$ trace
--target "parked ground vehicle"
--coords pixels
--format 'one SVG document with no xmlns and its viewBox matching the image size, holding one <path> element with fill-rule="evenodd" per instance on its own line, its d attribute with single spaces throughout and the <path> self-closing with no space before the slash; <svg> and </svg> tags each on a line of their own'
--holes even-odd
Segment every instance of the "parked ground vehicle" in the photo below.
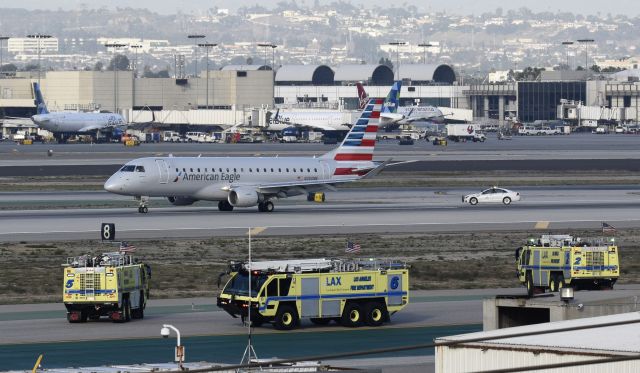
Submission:
<svg viewBox="0 0 640 373">
<path fill-rule="evenodd" d="M 259 326 L 266 322 L 273 322 L 277 329 L 289 330 L 298 326 L 300 318 L 309 318 L 314 324 L 325 325 L 332 321 L 338 322 L 345 326 L 356 327 L 363 325 L 378 326 L 389 320 L 391 315 L 405 307 L 409 301 L 409 269 L 404 263 L 389 261 L 346 259 L 307 259 L 301 260 L 270 261 L 247 263 L 231 263 L 228 272 L 231 276 L 217 300 L 217 305 L 234 317 L 247 317 L 250 308 L 252 324 Z M 251 295 L 248 291 L 251 283 Z"/>
<path fill-rule="evenodd" d="M 562 134 L 563 132 L 558 128 L 544 127 L 524 126 L 519 128 L 518 133 L 520 135 L 538 135 L 536 136 L 543 135 L 553 135 Z"/>
<path fill-rule="evenodd" d="M 565 286 L 569 286 L 579 289 L 611 289 L 619 276 L 618 248 L 613 240 L 605 238 L 587 239 L 575 238 L 569 235 L 543 235 L 538 239 L 531 239 L 528 244 L 517 249 L 515 254 L 518 280 L 526 286 L 528 294 L 532 295 L 537 292 L 543 292 L 547 289 L 554 292 Z"/>
<path fill-rule="evenodd" d="M 185 136 L 187 142 L 207 143 L 211 143 L 214 142 L 214 138 L 210 135 L 203 132 L 187 132 Z"/>
<path fill-rule="evenodd" d="M 141 143 L 138 137 L 134 135 L 128 134 L 122 134 L 121 139 L 122 143 L 126 146 L 137 146 Z"/>
<path fill-rule="evenodd" d="M 122 252 L 111 252 L 94 256 L 86 255 L 68 258 L 64 268 L 63 289 L 63 301 L 67 311 L 67 320 L 72 323 L 98 319 L 102 316 L 106 316 L 115 322 L 126 322 L 133 318 L 143 319 L 149 292 L 149 285 L 151 274 L 149 265 L 135 262 L 132 256 Z"/>
<path fill-rule="evenodd" d="M 480 131 L 480 126 L 477 124 L 447 124 L 446 129 L 447 138 L 451 140 L 456 142 L 463 141 L 484 142 L 486 140 L 486 136 Z"/>
<path fill-rule="evenodd" d="M 502 203 L 508 205 L 512 202 L 520 200 L 520 193 L 512 191 L 504 188 L 492 187 L 481 192 L 477 193 L 466 195 L 462 197 L 462 202 L 472 204 L 470 205 L 475 205 L 479 203 Z"/>
<path fill-rule="evenodd" d="M 182 138 L 178 132 L 170 131 L 164 131 L 163 134 L 163 141 L 166 142 L 181 142 L 182 140 Z"/>
</svg>

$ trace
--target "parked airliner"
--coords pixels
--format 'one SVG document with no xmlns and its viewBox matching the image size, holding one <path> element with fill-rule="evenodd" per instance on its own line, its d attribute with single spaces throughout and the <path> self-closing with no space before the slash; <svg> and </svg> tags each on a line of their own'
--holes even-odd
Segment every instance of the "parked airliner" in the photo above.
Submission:
<svg viewBox="0 0 640 373">
<path fill-rule="evenodd" d="M 444 115 L 441 110 L 434 106 L 399 106 L 399 96 L 400 92 L 398 91 L 396 96 L 391 100 L 387 99 L 381 115 L 382 126 L 387 126 L 406 125 L 410 124 L 417 128 L 429 127 L 435 123 L 442 123 L 444 120 Z M 357 83 L 357 87 L 360 100 L 365 99 L 369 97 L 361 83 Z"/>
<path fill-rule="evenodd" d="M 274 112 L 271 112 L 271 116 L 269 119 L 268 130 L 273 131 L 281 131 L 286 128 L 293 126 L 307 127 L 311 129 L 326 131 L 348 131 L 350 126 L 356 118 L 357 111 L 342 110 L 306 109 L 296 110 L 278 109 Z M 358 112 L 363 110 L 369 98 L 363 88 L 361 83 L 357 83 L 357 88 L 359 100 Z"/>
<path fill-rule="evenodd" d="M 49 112 L 45 103 L 38 83 L 33 83 L 35 101 L 37 108 L 37 114 L 31 117 L 32 121 L 40 128 L 50 131 L 59 142 L 64 142 L 69 136 L 78 134 L 91 135 L 97 138 L 98 131 L 110 134 L 119 127 L 126 126 L 126 122 L 120 114 L 110 113 L 84 112 Z"/>
<path fill-rule="evenodd" d="M 272 200 L 326 190 L 334 190 L 336 185 L 374 176 L 382 170 L 387 163 L 373 162 L 373 155 L 384 99 L 370 99 L 359 118 L 340 145 L 331 151 L 319 157 L 151 157 L 135 159 L 126 164 L 106 181 L 104 188 L 111 193 L 133 196 L 139 203 L 138 212 L 147 213 L 148 197 L 166 197 L 173 205 L 190 205 L 199 200 L 218 201 L 218 210 L 231 211 L 236 207 L 257 207 L 260 212 L 271 212 L 274 208 Z M 391 92 L 400 90 L 401 82 L 395 82 Z"/>
</svg>

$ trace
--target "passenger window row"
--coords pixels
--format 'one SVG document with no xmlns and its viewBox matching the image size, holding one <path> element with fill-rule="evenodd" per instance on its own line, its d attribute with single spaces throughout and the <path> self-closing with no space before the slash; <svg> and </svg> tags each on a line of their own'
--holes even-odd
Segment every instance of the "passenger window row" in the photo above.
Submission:
<svg viewBox="0 0 640 373">
<path fill-rule="evenodd" d="M 292 172 L 298 172 L 302 173 L 305 172 L 304 168 L 291 168 Z M 201 172 L 201 168 L 189 168 L 189 172 Z M 254 172 L 259 173 L 261 169 L 256 167 Z M 262 172 L 266 173 L 269 170 L 266 168 L 262 168 Z M 277 172 L 282 173 L 283 168 L 278 168 Z M 233 172 L 238 172 L 238 168 L 232 168 Z M 254 168 L 249 168 L 247 172 L 253 172 Z M 290 172 L 290 168 L 284 168 L 285 172 Z M 276 172 L 275 169 L 270 167 L 270 172 Z M 307 167 L 306 171 L 311 174 L 311 169 Z M 226 172 L 231 172 L 231 168 L 226 168 Z M 312 172 L 318 172 L 318 168 L 314 168 Z M 180 172 L 180 168 L 175 168 L 176 172 Z M 182 168 L 182 172 L 186 172 L 187 168 Z M 204 172 L 209 172 L 208 168 L 204 168 Z M 211 168 L 211 172 L 215 172 L 216 170 L 215 168 Z M 223 172 L 223 168 L 219 168 L 218 171 Z M 244 168 L 240 168 L 240 172 L 244 172 Z M 145 172 L 143 167 L 141 172 Z M 122 171 L 128 171 L 123 168 Z M 142 167 L 141 165 L 137 167 Z"/>
</svg>

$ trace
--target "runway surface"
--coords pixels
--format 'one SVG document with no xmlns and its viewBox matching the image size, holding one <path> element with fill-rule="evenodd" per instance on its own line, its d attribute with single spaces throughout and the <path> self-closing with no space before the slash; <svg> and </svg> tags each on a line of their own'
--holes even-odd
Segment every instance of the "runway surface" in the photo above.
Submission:
<svg viewBox="0 0 640 373">
<path fill-rule="evenodd" d="M 166 361 L 170 359 L 175 340 L 159 338 L 161 324 L 168 323 L 180 328 L 189 361 L 206 360 L 232 363 L 238 361 L 246 343 L 246 328 L 241 323 L 216 307 L 214 297 L 176 300 L 151 300 L 143 320 L 136 320 L 126 324 L 115 324 L 107 320 L 82 324 L 70 324 L 66 321 L 64 307 L 58 304 L 0 306 L 0 360 L 7 369 L 23 368 L 39 354 L 44 353 L 48 367 L 110 364 L 117 354 L 119 364 Z M 277 331 L 270 325 L 254 329 L 255 345 L 260 357 L 295 357 L 407 345 L 432 342 L 435 337 L 481 330 L 482 299 L 497 294 L 525 294 L 523 289 L 493 289 L 434 291 L 412 291 L 410 304 L 403 310 L 392 316 L 392 322 L 381 327 L 350 329 L 335 325 L 319 327 L 305 321 L 300 329 L 289 332 Z M 396 353 L 392 356 L 433 355 L 433 350 Z"/>
<path fill-rule="evenodd" d="M 312 203 L 300 198 L 276 201 L 276 210 L 272 213 L 258 213 L 256 208 L 238 208 L 231 212 L 219 212 L 212 202 L 200 202 L 192 206 L 154 207 L 154 201 L 160 201 L 166 206 L 165 200 L 152 200 L 149 214 L 139 214 L 133 201 L 130 208 L 42 210 L 0 210 L 0 241 L 37 241 L 97 239 L 100 223 L 116 223 L 119 239 L 142 239 L 235 236 L 246 234 L 248 227 L 259 228 L 259 235 L 281 235 L 475 231 L 517 230 L 581 228 L 599 229 L 603 220 L 619 228 L 632 228 L 640 226 L 640 216 L 636 213 L 640 207 L 640 189 L 632 186 L 602 186 L 598 187 L 545 187 L 516 189 L 522 194 L 522 201 L 507 206 L 500 204 L 470 206 L 461 202 L 461 195 L 479 190 L 443 188 L 356 189 L 330 193 L 326 204 Z M 52 203 L 57 198 L 72 198 L 68 193 L 0 193 L 0 206 L 8 200 L 14 203 L 22 199 L 26 205 L 41 197 L 40 204 Z M 76 197 L 81 200 L 89 198 L 126 202 L 130 198 L 99 192 L 83 192 Z"/>
</svg>

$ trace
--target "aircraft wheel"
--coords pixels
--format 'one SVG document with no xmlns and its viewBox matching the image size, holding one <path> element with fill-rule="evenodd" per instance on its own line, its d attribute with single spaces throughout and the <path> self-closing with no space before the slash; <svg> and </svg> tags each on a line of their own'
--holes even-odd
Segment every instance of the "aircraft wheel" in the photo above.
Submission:
<svg viewBox="0 0 640 373">
<path fill-rule="evenodd" d="M 138 209 L 139 214 L 140 213 L 144 213 L 144 214 L 148 213 L 148 207 L 144 206 L 140 206 Z"/>
<path fill-rule="evenodd" d="M 263 205 L 263 211 L 266 212 L 273 212 L 274 208 L 274 204 L 270 201 L 265 201 Z"/>
</svg>

